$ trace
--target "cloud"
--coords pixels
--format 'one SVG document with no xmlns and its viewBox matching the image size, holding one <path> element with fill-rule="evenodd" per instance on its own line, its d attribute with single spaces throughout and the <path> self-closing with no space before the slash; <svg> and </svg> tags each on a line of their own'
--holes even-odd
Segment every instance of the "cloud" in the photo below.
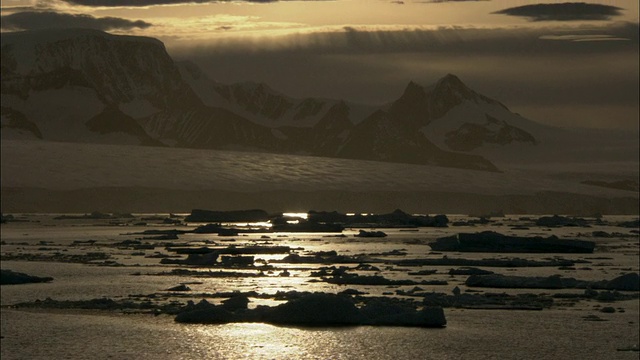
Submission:
<svg viewBox="0 0 640 360">
<path fill-rule="evenodd" d="M 199 65 L 212 79 L 224 83 L 248 81 L 264 82 L 284 93 L 299 97 L 315 97 L 336 98 L 372 104 L 382 104 L 399 97 L 407 83 L 412 80 L 424 85 L 429 85 L 447 73 L 454 73 L 472 88 L 504 103 L 511 109 L 537 121 L 568 125 L 572 122 L 606 123 L 616 121 L 618 127 L 637 128 L 638 96 L 638 73 L 637 62 L 639 26 L 635 23 L 613 23 L 585 26 L 574 23 L 532 28 L 451 28 L 412 29 L 369 27 L 349 27 L 318 32 L 283 35 L 278 37 L 223 39 L 188 45 L 183 41 L 167 44 L 168 51 L 177 59 L 189 59 Z M 594 40 L 600 38 L 632 39 L 629 41 L 573 41 L 578 40 Z M 607 109 L 616 109 L 614 118 L 603 116 Z"/>
<path fill-rule="evenodd" d="M 144 29 L 153 25 L 149 23 L 141 20 L 134 21 L 122 18 L 112 17 L 101 17 L 99 18 L 84 14 L 70 14 L 45 11 L 44 12 L 26 11 L 3 16 L 1 25 L 3 30 L 31 30 L 57 28 L 87 28 L 105 31 L 121 29 L 122 30 L 137 28 Z"/>
<path fill-rule="evenodd" d="M 239 37 L 235 39 L 210 39 L 205 43 L 191 43 L 183 38 L 177 42 L 167 41 L 168 47 L 183 48 L 197 47 L 221 54 L 276 52 L 284 53 L 333 54 L 362 54 L 423 52 L 433 54 L 445 53 L 450 54 L 487 54 L 494 55 L 533 54 L 537 55 L 565 53 L 580 54 L 604 52 L 619 50 L 638 49 L 638 24 L 630 23 L 616 23 L 605 26 L 564 26 L 525 28 L 496 28 L 452 27 L 420 28 L 368 26 L 349 26 L 275 36 Z M 551 39 L 580 40 L 609 39 L 626 39 L 631 41 L 602 41 L 598 44 L 577 44 L 579 41 L 542 41 Z M 233 25 L 232 23 L 222 24 L 217 25 Z"/>
<path fill-rule="evenodd" d="M 151 18 L 154 25 L 152 32 L 145 31 L 143 35 L 156 37 L 167 44 L 182 44 L 187 43 L 193 46 L 207 46 L 212 43 L 226 42 L 237 43 L 237 41 L 248 43 L 247 38 L 254 36 L 264 37 L 266 33 L 272 34 L 293 31 L 304 27 L 304 24 L 287 22 L 277 22 L 263 21 L 259 16 L 251 15 L 247 16 L 241 15 L 216 14 L 212 15 L 180 18 L 176 17 L 165 17 Z"/>
<path fill-rule="evenodd" d="M 559 3 L 555 4 L 537 4 L 508 8 L 494 13 L 514 16 L 526 17 L 533 21 L 564 21 L 587 20 L 609 20 L 611 17 L 621 15 L 622 8 L 608 5 L 580 3 Z"/>
<path fill-rule="evenodd" d="M 260 3 L 273 3 L 281 0 L 61 0 L 69 4 L 82 6 L 97 7 L 143 7 L 163 5 L 199 4 L 223 2 L 237 2 Z M 327 1 L 325 0 L 300 0 L 303 1 Z"/>
<path fill-rule="evenodd" d="M 470 2 L 487 1 L 491 1 L 489 0 L 427 0 L 425 1 L 420 1 L 423 3 L 439 3 L 456 2 Z"/>
</svg>

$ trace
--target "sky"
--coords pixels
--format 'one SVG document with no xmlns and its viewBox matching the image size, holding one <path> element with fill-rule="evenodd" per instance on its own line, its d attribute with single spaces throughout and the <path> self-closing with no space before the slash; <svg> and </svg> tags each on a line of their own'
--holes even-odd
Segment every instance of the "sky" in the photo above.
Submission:
<svg viewBox="0 0 640 360">
<path fill-rule="evenodd" d="M 163 41 L 174 60 L 192 60 L 214 80 L 224 83 L 251 81 L 267 83 L 270 87 L 290 96 L 336 98 L 368 104 L 383 104 L 397 99 L 410 80 L 427 86 L 450 72 L 455 74 L 470 87 L 505 104 L 512 110 L 534 121 L 564 127 L 571 126 L 620 129 L 637 132 L 639 119 L 638 1 L 586 1 L 579 3 L 556 1 L 487 0 L 481 1 L 448 0 L 392 1 L 388 0 L 230 1 L 191 0 L 1 0 L 2 32 L 57 27 L 89 27 L 113 33 L 154 37 Z"/>
</svg>

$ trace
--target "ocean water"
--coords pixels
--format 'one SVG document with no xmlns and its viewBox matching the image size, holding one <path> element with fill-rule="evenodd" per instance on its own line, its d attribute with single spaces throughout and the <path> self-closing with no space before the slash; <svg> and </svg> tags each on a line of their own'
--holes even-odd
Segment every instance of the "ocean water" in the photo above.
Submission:
<svg viewBox="0 0 640 360">
<path fill-rule="evenodd" d="M 188 281 L 196 302 L 206 294 L 237 290 L 273 294 L 278 291 L 300 290 L 336 293 L 350 287 L 370 294 L 394 296 L 396 290 L 409 290 L 415 286 L 342 286 L 310 281 L 310 271 L 322 265 L 270 263 L 278 268 L 268 277 L 209 278 L 155 275 L 181 266 L 159 264 L 160 259 L 144 256 L 168 252 L 161 245 L 151 250 L 134 250 L 116 247 L 114 243 L 141 237 L 132 233 L 148 229 L 181 228 L 154 223 L 143 227 L 92 220 L 53 220 L 51 215 L 23 215 L 24 222 L 1 224 L 2 254 L 85 254 L 89 252 L 105 252 L 122 266 L 99 266 L 91 264 L 13 260 L 2 260 L 1 268 L 55 278 L 51 283 L 1 286 L 1 358 L 6 359 L 559 359 L 638 359 L 638 352 L 618 350 L 639 346 L 639 299 L 608 303 L 587 300 L 572 304 L 557 301 L 552 308 L 541 311 L 446 309 L 447 327 L 440 329 L 360 326 L 354 327 L 310 328 L 251 323 L 208 325 L 175 323 L 172 316 L 71 309 L 57 310 L 12 308 L 8 305 L 50 298 L 57 300 L 79 300 L 106 297 L 122 300 L 133 294 L 167 294 L 166 289 Z M 516 257 L 541 260 L 556 257 L 587 261 L 574 269 L 544 268 L 486 268 L 501 274 L 535 276 L 561 275 L 586 280 L 611 279 L 621 274 L 639 271 L 638 257 L 639 243 L 634 229 L 616 227 L 614 223 L 635 217 L 605 217 L 611 225 L 586 228 L 570 227 L 549 229 L 532 226 L 525 230 L 515 230 L 513 226 L 530 224 L 518 216 L 507 216 L 489 224 L 470 227 L 422 228 L 415 232 L 380 228 L 389 235 L 385 238 L 355 238 L 358 229 L 346 229 L 342 238 L 331 234 L 253 234 L 228 238 L 209 234 L 187 234 L 174 241 L 197 246 L 215 243 L 221 246 L 253 244 L 288 245 L 300 253 L 334 250 L 343 255 L 382 253 L 397 250 L 407 254 L 375 256 L 387 260 L 442 257 L 475 259 Z M 597 245 L 595 254 L 537 254 L 433 253 L 427 243 L 438 237 L 461 232 L 476 232 L 484 230 L 523 235 L 541 235 L 594 240 Z M 450 276 L 447 271 L 453 266 L 405 268 L 388 263 L 376 263 L 378 274 L 391 279 L 446 280 L 448 285 L 420 285 L 422 290 L 449 293 L 456 285 L 466 292 L 465 276 Z M 526 293 L 583 292 L 579 290 L 514 289 L 476 289 L 487 292 Z M 592 231 L 617 232 L 619 236 L 603 238 L 592 237 Z M 434 275 L 412 276 L 407 272 L 426 269 L 438 270 Z M 255 256 L 268 261 L 282 258 L 285 254 Z M 616 313 L 601 313 L 599 308 L 613 305 Z M 271 301 L 251 298 L 250 307 Z M 289 269 L 291 277 L 277 277 L 281 269 Z M 595 315 L 605 321 L 585 321 L 584 316 Z M 451 220 L 467 218 L 462 216 L 449 216 Z M 95 240 L 94 244 L 73 242 Z M 216 302 L 220 300 L 209 296 L 208 301 Z"/>
</svg>

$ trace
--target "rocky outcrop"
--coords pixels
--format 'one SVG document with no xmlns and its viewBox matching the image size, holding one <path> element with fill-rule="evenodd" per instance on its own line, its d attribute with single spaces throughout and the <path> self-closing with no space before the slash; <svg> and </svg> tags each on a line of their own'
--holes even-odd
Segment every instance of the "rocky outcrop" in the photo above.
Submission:
<svg viewBox="0 0 640 360">
<path fill-rule="evenodd" d="M 4 129 L 11 129 L 28 134 L 30 134 L 36 138 L 43 139 L 42 133 L 36 124 L 28 120 L 26 116 L 22 113 L 18 111 L 8 107 L 0 106 L 0 113 L 2 120 L 0 127 Z"/>
<path fill-rule="evenodd" d="M 201 247 L 197 248 L 183 247 L 167 248 L 167 250 L 179 254 L 187 254 L 187 259 L 162 258 L 161 264 L 175 264 L 201 266 L 215 266 L 252 267 L 254 262 L 254 256 L 243 256 L 247 254 L 277 254 L 290 253 L 290 246 L 247 246 L 241 247 L 229 246 L 231 247 L 219 248 Z M 217 261 L 221 255 L 220 263 Z"/>
<path fill-rule="evenodd" d="M 449 271 L 449 275 L 486 275 L 493 274 L 494 272 L 487 270 L 471 267 L 463 267 L 455 269 L 450 269 Z"/>
<path fill-rule="evenodd" d="M 2 269 L 0 272 L 0 285 L 11 285 L 33 283 L 38 283 L 49 282 L 53 281 L 53 277 L 42 277 L 30 275 L 24 273 L 16 272 L 6 269 Z"/>
<path fill-rule="evenodd" d="M 371 231 L 359 230 L 359 233 L 353 236 L 366 238 L 371 237 L 385 237 L 388 235 L 382 231 Z"/>
<path fill-rule="evenodd" d="M 354 274 L 342 274 L 342 275 L 323 279 L 328 283 L 340 285 L 359 285 L 382 286 L 418 285 L 448 285 L 447 281 L 441 280 L 426 280 L 416 281 L 407 279 L 403 280 L 388 279 L 378 275 L 366 276 Z"/>
<path fill-rule="evenodd" d="M 269 220 L 269 216 L 267 212 L 261 209 L 233 211 L 216 211 L 197 209 L 193 209 L 190 214 L 184 220 L 188 222 L 254 222 L 267 221 Z"/>
<path fill-rule="evenodd" d="M 261 306 L 254 309 L 247 309 L 242 307 L 231 309 L 225 305 L 217 306 L 209 303 L 204 300 L 197 304 L 193 304 L 176 316 L 175 321 L 183 323 L 193 323 L 216 324 L 235 322 L 260 322 L 285 325 L 320 326 L 350 326 L 359 325 L 392 326 L 441 327 L 446 326 L 446 319 L 442 307 L 424 307 L 420 310 L 383 300 L 371 301 L 359 309 L 351 297 L 347 296 L 322 293 L 313 293 L 303 295 L 278 306 L 272 307 Z"/>
<path fill-rule="evenodd" d="M 437 240 L 428 244 L 434 251 L 486 252 L 493 252 L 506 253 L 519 252 L 542 253 L 593 253 L 596 244 L 592 241 L 561 239 L 553 235 L 546 238 L 537 236 L 535 237 L 528 237 L 510 236 L 490 231 L 476 233 L 461 233 L 457 235 L 437 239 Z"/>
<path fill-rule="evenodd" d="M 364 226 L 368 225 L 374 227 L 406 227 L 410 228 L 417 227 L 446 227 L 449 221 L 446 215 L 437 215 L 433 216 L 425 215 L 411 215 L 397 208 L 394 212 L 383 214 L 360 214 L 348 215 L 336 212 L 314 211 L 308 211 L 308 220 L 321 223 L 338 223 L 347 226 Z"/>
<path fill-rule="evenodd" d="M 450 258 L 444 255 L 442 258 L 406 259 L 394 261 L 393 263 L 400 266 L 456 266 L 475 267 L 479 266 L 486 267 L 549 267 L 572 266 L 576 263 L 571 260 L 561 259 L 533 260 L 518 258 L 505 259 L 505 258 L 498 259 L 494 258 L 480 259 Z"/>
<path fill-rule="evenodd" d="M 537 219 L 535 223 L 537 226 L 550 227 L 560 227 L 564 226 L 575 227 L 588 227 L 589 225 L 585 219 L 573 217 L 569 217 L 554 215 L 552 216 L 544 216 Z"/>
<path fill-rule="evenodd" d="M 540 310 L 551 307 L 555 301 L 550 296 L 543 294 L 520 294 L 512 295 L 504 293 L 462 294 L 449 295 L 444 293 L 428 292 L 400 291 L 398 295 L 423 297 L 423 304 L 427 306 L 439 306 L 445 308 L 465 308 L 495 310 Z"/>
<path fill-rule="evenodd" d="M 160 263 L 163 264 L 193 265 L 198 266 L 212 266 L 217 264 L 218 253 L 210 252 L 211 253 L 197 254 L 189 254 L 186 259 L 175 259 L 167 258 L 161 259 Z"/>
<path fill-rule="evenodd" d="M 296 254 L 290 254 L 279 260 L 271 260 L 271 262 L 276 263 L 309 264 L 325 264 L 358 263 L 371 261 L 371 259 L 365 256 L 355 256 L 339 255 L 334 251 L 328 251 L 326 252 L 307 256 Z"/>
<path fill-rule="evenodd" d="M 531 288 L 554 289 L 564 289 L 568 288 L 591 289 L 631 291 L 639 291 L 640 284 L 640 280 L 637 273 L 629 273 L 610 280 L 594 281 L 588 281 L 578 280 L 574 278 L 566 278 L 556 275 L 544 277 L 507 276 L 498 274 L 486 275 L 473 275 L 468 278 L 465 283 L 467 286 L 474 287 L 506 288 Z"/>
<path fill-rule="evenodd" d="M 180 284 L 180 285 L 175 286 L 167 289 L 167 291 L 177 291 L 182 292 L 191 291 L 191 288 L 184 284 Z"/>
<path fill-rule="evenodd" d="M 612 290 L 631 291 L 640 291 L 640 278 L 638 273 L 629 273 L 624 275 L 620 276 L 609 281 L 604 284 L 604 289 Z M 600 287 L 592 287 L 594 288 L 603 289 Z"/>
</svg>

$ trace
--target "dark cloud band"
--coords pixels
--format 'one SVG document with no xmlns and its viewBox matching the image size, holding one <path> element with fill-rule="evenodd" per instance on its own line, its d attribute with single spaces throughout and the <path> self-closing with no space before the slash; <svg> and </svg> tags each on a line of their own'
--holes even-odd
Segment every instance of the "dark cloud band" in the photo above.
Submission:
<svg viewBox="0 0 640 360">
<path fill-rule="evenodd" d="M 517 16 L 529 18 L 533 21 L 565 21 L 588 20 L 609 20 L 611 17 L 621 15 L 622 8 L 606 5 L 598 4 L 576 3 L 559 3 L 555 4 L 537 4 L 508 8 L 494 13 L 513 16 Z"/>
<path fill-rule="evenodd" d="M 638 78 L 637 59 L 639 29 L 637 23 L 608 23 L 599 25 L 579 26 L 566 24 L 531 28 L 450 28 L 415 30 L 390 30 L 366 31 L 351 27 L 339 32 L 294 34 L 278 39 L 247 39 L 231 42 L 221 40 L 208 43 L 177 41 L 166 46 L 176 59 L 188 59 L 194 61 L 215 80 L 225 83 L 244 81 L 266 82 L 285 93 L 332 98 L 341 98 L 367 103 L 383 103 L 400 94 L 410 79 L 427 85 L 448 72 L 457 74 L 472 84 L 481 84 L 476 90 L 502 101 L 510 106 L 532 109 L 576 108 L 589 109 L 581 113 L 594 120 L 609 110 L 618 111 L 621 122 L 637 121 Z M 563 119 L 560 112 L 536 110 L 540 120 Z M 572 41 L 606 39 L 610 41 Z"/>
<path fill-rule="evenodd" d="M 334 54 L 387 54 L 422 52 L 432 54 L 476 54 L 499 55 L 528 54 L 532 55 L 549 54 L 581 54 L 608 53 L 612 51 L 638 50 L 638 23 L 616 23 L 605 26 L 593 27 L 559 26 L 527 29 L 499 28 L 492 29 L 470 28 L 408 29 L 400 30 L 362 30 L 352 27 L 344 27 L 343 31 L 321 32 L 306 34 L 294 34 L 272 39 L 238 39 L 232 42 L 211 40 L 208 44 L 193 44 L 183 39 L 176 41 L 166 39 L 169 47 L 206 49 L 219 54 L 238 54 L 279 53 L 319 55 Z M 629 41 L 600 41 L 596 44 L 559 42 L 547 40 L 555 36 L 567 34 L 578 37 L 609 39 L 623 39 Z"/>
<path fill-rule="evenodd" d="M 7 30 L 33 30 L 57 28 L 87 28 L 108 31 L 106 30 L 141 28 L 147 28 L 153 25 L 142 20 L 132 21 L 124 18 L 108 17 L 97 18 L 89 15 L 81 14 L 72 14 L 52 12 L 40 12 L 28 11 L 2 16 L 2 29 Z"/>
</svg>

